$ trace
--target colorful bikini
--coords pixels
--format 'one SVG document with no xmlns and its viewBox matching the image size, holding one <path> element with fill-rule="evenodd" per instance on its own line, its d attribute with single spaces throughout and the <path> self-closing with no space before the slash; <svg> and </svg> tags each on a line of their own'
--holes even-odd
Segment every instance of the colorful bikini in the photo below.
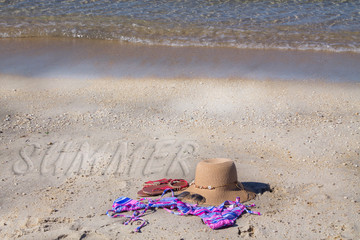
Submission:
<svg viewBox="0 0 360 240">
<path fill-rule="evenodd" d="M 137 201 L 127 197 L 120 197 L 113 202 L 112 210 L 108 210 L 106 214 L 112 218 L 121 217 L 129 218 L 124 224 L 126 225 L 136 221 L 142 221 L 141 225 L 136 228 L 135 232 L 140 232 L 140 229 L 147 224 L 147 221 L 141 218 L 149 208 L 162 208 L 171 213 L 177 215 L 194 215 L 200 217 L 206 225 L 213 229 L 223 228 L 234 225 L 235 221 L 245 212 L 252 214 L 260 215 L 260 213 L 247 209 L 255 206 L 255 204 L 247 205 L 240 204 L 240 198 L 236 198 L 236 201 L 226 201 L 218 206 L 202 207 L 195 204 L 191 204 L 183 202 L 176 197 L 174 195 L 173 191 L 171 190 L 173 196 L 169 197 L 163 198 L 164 194 L 170 189 L 166 189 L 159 199 L 155 199 L 143 198 Z M 134 211 L 133 215 L 128 215 L 118 214 L 126 211 Z"/>
</svg>

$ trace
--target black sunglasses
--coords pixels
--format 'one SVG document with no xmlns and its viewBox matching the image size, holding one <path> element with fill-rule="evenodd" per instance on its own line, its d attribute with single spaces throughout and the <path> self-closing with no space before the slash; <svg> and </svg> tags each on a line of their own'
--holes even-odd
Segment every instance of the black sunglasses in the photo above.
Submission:
<svg viewBox="0 0 360 240">
<path fill-rule="evenodd" d="M 199 194 L 191 194 L 190 192 L 186 191 L 183 192 L 178 195 L 177 196 L 178 199 L 183 200 L 187 200 L 195 202 L 198 204 L 202 204 L 205 203 L 206 199 L 206 198 Z"/>
</svg>

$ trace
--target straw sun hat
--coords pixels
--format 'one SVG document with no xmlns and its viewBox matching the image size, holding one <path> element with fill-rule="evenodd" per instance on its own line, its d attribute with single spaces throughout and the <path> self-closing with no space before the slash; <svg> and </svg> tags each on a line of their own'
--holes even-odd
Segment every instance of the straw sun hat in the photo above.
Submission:
<svg viewBox="0 0 360 240">
<path fill-rule="evenodd" d="M 220 204 L 227 200 L 235 201 L 236 197 L 240 197 L 240 202 L 245 202 L 254 198 L 255 198 L 256 194 L 252 192 L 245 190 L 241 183 L 239 181 L 238 183 L 236 167 L 233 161 L 229 159 L 221 158 L 210 159 L 204 160 L 197 164 L 195 176 L 195 180 L 191 184 L 185 191 L 187 191 L 192 194 L 199 194 L 205 198 L 204 204 L 209 205 L 215 206 Z"/>
</svg>

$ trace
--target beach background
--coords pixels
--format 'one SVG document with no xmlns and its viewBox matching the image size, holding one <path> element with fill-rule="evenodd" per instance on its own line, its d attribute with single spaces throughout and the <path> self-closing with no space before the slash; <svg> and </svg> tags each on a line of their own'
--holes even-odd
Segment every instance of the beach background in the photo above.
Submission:
<svg viewBox="0 0 360 240">
<path fill-rule="evenodd" d="M 265 0 L 241 1 L 51 1 L 1 0 L 0 8 L 0 239 L 262 239 L 360 239 L 360 233 L 360 52 L 360 1 L 271 1 Z M 196 165 L 201 159 L 224 157 L 235 160 L 239 180 L 258 193 L 253 210 L 261 212 L 261 216 L 245 214 L 230 228 L 212 231 L 196 217 L 176 216 L 160 210 L 145 216 L 149 223 L 140 233 L 133 233 L 134 225 L 123 226 L 123 219 L 112 219 L 105 215 L 115 199 L 121 196 L 135 198 L 144 181 L 165 178 L 182 178 L 193 181 Z"/>
</svg>

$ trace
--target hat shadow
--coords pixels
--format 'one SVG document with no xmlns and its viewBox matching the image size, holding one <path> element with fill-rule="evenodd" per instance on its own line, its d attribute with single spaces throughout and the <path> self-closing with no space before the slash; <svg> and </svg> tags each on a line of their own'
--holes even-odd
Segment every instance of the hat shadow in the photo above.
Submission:
<svg viewBox="0 0 360 240">
<path fill-rule="evenodd" d="M 245 190 L 253 192 L 257 194 L 262 194 L 267 191 L 272 192 L 272 189 L 271 189 L 269 184 L 257 182 L 241 182 L 245 189 Z"/>
</svg>

